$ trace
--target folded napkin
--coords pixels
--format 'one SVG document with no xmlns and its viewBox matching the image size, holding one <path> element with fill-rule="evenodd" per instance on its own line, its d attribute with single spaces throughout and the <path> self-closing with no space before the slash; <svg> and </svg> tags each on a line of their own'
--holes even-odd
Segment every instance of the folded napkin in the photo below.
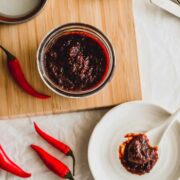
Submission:
<svg viewBox="0 0 180 180">
<path fill-rule="evenodd" d="M 72 159 L 69 157 L 67 157 L 50 145 L 39 136 L 35 131 L 33 125 L 33 121 L 37 122 L 38 125 L 48 133 L 68 144 L 73 150 L 76 158 L 76 180 L 91 180 L 93 179 L 88 166 L 87 156 L 87 152 L 88 142 L 93 129 L 97 123 L 106 112 L 108 110 L 102 110 L 100 111 L 91 111 L 76 113 L 72 113 L 60 115 L 56 115 L 43 117 L 35 117 L 18 120 L 1 121 L 0 124 L 1 139 L 0 142 L 7 153 L 14 161 L 24 169 L 33 174 L 30 180 L 57 180 L 61 179 L 53 173 L 48 170 L 36 153 L 32 150 L 30 146 L 32 143 L 41 147 L 56 157 L 67 165 L 72 169 Z M 20 178 L 12 175 L 0 170 L 0 180 L 19 180 Z"/>
<path fill-rule="evenodd" d="M 141 79 L 143 95 L 145 100 L 158 104 L 164 107 L 173 112 L 180 106 L 180 42 L 180 19 L 152 4 L 151 4 L 149 0 L 134 0 L 134 13 L 136 28 L 136 32 L 138 48 Z"/>
</svg>

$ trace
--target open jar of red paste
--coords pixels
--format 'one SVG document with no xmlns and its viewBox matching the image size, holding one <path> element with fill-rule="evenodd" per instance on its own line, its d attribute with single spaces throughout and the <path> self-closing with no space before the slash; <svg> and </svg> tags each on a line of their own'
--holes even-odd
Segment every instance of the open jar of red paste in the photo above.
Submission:
<svg viewBox="0 0 180 180">
<path fill-rule="evenodd" d="M 102 32 L 96 28 L 90 25 L 79 23 L 69 23 L 56 28 L 46 35 L 46 36 L 41 43 L 37 55 L 37 63 L 39 72 L 41 77 L 44 82 L 51 90 L 60 95 L 67 97 L 82 97 L 91 95 L 98 92 L 109 82 L 112 76 L 114 70 L 115 64 L 115 56 L 113 48 L 110 42 L 106 36 Z"/>
</svg>

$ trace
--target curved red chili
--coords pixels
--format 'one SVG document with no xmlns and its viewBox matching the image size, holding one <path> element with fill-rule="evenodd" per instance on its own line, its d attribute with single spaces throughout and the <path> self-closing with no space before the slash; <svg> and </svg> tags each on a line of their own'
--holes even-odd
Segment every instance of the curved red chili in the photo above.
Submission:
<svg viewBox="0 0 180 180">
<path fill-rule="evenodd" d="M 3 149 L 1 145 L 0 146 L 0 168 L 5 170 L 6 171 L 15 175 L 23 178 L 27 178 L 31 176 L 31 174 L 26 172 L 18 166 L 11 160 L 10 159 L 7 155 Z"/>
<path fill-rule="evenodd" d="M 29 84 L 25 78 L 24 73 L 23 75 L 22 69 L 19 62 L 17 58 L 8 51 L 3 47 L 0 44 L 0 48 L 6 53 L 7 57 L 7 63 L 9 71 L 12 76 L 18 85 L 26 92 L 32 96 L 38 98 L 42 99 L 46 99 L 50 97 L 51 96 L 45 95 L 43 94 L 38 92 Z"/>
<path fill-rule="evenodd" d="M 34 121 L 34 126 L 37 133 L 44 139 L 53 146 L 59 150 L 67 156 L 71 156 L 73 160 L 73 176 L 75 173 L 75 158 L 73 153 L 70 147 L 62 142 L 49 135 L 40 129 L 36 123 Z"/>
<path fill-rule="evenodd" d="M 45 164 L 48 168 L 58 175 L 62 178 L 66 178 L 71 180 L 75 180 L 74 179 L 68 167 L 60 161 L 51 155 L 43 149 L 40 147 L 35 145 L 31 145 L 32 149 L 34 149 Z"/>
</svg>

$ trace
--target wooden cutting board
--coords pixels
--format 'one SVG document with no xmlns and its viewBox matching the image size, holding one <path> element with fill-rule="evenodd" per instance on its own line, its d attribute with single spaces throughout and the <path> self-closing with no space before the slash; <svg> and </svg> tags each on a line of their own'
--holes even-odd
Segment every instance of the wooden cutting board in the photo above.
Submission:
<svg viewBox="0 0 180 180">
<path fill-rule="evenodd" d="M 106 107 L 133 100 L 141 99 L 141 93 L 137 53 L 136 42 L 131 0 L 49 0 L 43 11 L 34 19 L 26 23 L 18 25 L 0 25 L 0 43 L 19 58 L 26 77 L 30 84 L 38 90 L 44 93 L 51 95 L 51 99 L 47 100 L 40 100 L 32 97 L 23 92 L 13 81 L 9 75 L 6 64 L 6 57 L 1 51 L 0 54 L 0 119 L 11 117 L 27 116 L 54 113 L 65 112 Z M 103 89 L 100 93 L 91 97 L 79 99 L 70 99 L 58 96 L 49 90 L 43 83 L 37 71 L 36 58 L 36 52 L 39 44 L 43 37 L 53 28 L 68 22 L 81 22 L 88 23 L 97 27 L 103 31 L 108 36 L 114 47 L 116 52 L 117 62 L 114 76 L 110 84 Z"/>
</svg>

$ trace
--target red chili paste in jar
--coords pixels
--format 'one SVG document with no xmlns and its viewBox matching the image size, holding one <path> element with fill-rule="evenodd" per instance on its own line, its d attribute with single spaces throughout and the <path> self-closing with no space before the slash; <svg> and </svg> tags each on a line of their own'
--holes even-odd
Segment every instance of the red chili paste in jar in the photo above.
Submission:
<svg viewBox="0 0 180 180">
<path fill-rule="evenodd" d="M 99 85 L 105 78 L 107 74 L 109 66 L 109 58 L 108 53 L 106 48 L 101 41 L 94 37 L 90 34 L 82 32 L 72 32 L 63 35 L 57 38 L 50 46 L 46 48 L 44 56 L 44 65 L 47 76 L 61 89 L 67 91 L 81 91 L 88 90 Z"/>
</svg>

